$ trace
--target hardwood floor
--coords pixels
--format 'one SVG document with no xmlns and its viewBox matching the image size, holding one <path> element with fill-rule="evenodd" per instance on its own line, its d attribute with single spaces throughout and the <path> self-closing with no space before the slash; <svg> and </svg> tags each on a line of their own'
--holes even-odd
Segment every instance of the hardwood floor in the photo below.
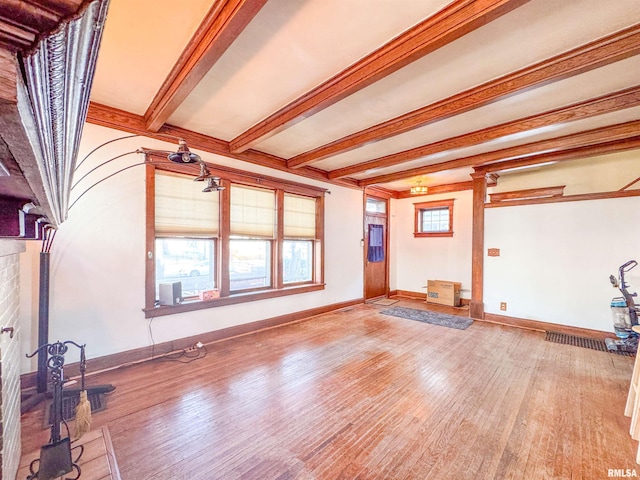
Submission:
<svg viewBox="0 0 640 480">
<path fill-rule="evenodd" d="M 637 444 L 628 436 L 629 420 L 623 414 L 634 358 L 546 342 L 541 333 L 475 321 L 467 330 L 461 331 L 380 314 L 387 307 L 365 304 L 300 322 L 207 345 L 207 357 L 187 364 L 158 360 L 92 376 L 89 384 L 112 383 L 118 388 L 108 397 L 108 409 L 93 414 L 94 428 L 108 425 L 122 480 L 245 479 L 608 479 L 608 469 L 634 469 Z M 47 441 L 41 410 L 23 415 L 23 451 L 32 451 Z M 403 300 L 395 305 L 426 309 L 424 302 Z M 466 314 L 464 310 L 441 308 L 437 310 Z"/>
</svg>

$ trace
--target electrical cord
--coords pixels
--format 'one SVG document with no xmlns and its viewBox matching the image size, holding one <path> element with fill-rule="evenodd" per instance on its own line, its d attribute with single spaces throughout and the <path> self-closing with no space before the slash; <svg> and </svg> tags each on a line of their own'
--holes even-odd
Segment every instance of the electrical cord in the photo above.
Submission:
<svg viewBox="0 0 640 480">
<path fill-rule="evenodd" d="M 208 352 L 205 346 L 200 347 L 196 347 L 195 352 L 185 349 L 178 352 L 171 353 L 158 357 L 153 360 L 168 361 L 172 361 L 186 364 L 206 357 Z"/>
<path fill-rule="evenodd" d="M 151 342 L 151 348 L 152 348 L 150 361 L 158 360 L 163 361 L 174 361 L 180 363 L 190 363 L 193 361 L 203 358 L 207 356 L 206 346 L 198 347 L 194 350 L 183 349 L 176 352 L 172 352 L 156 357 L 155 354 L 155 340 L 153 336 L 152 326 L 152 322 L 155 317 L 155 314 L 149 318 L 148 326 L 148 330 Z"/>
</svg>

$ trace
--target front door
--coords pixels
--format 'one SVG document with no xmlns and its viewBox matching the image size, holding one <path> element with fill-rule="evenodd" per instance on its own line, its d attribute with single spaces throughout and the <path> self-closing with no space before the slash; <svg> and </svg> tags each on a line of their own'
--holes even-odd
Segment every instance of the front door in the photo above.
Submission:
<svg viewBox="0 0 640 480">
<path fill-rule="evenodd" d="M 387 220 L 388 200 L 367 196 L 365 203 L 364 247 L 365 263 L 364 281 L 365 289 L 365 300 L 388 295 L 388 224 Z"/>
</svg>

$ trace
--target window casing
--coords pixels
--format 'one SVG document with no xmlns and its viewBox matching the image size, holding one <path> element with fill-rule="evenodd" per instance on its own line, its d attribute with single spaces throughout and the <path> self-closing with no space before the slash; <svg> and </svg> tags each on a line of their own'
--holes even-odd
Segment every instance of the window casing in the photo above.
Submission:
<svg viewBox="0 0 640 480">
<path fill-rule="evenodd" d="M 453 199 L 439 201 L 415 203 L 414 206 L 415 211 L 414 224 L 414 237 L 449 237 L 453 236 Z"/>
<path fill-rule="evenodd" d="M 158 299 L 159 283 L 182 282 L 182 294 L 184 298 L 198 298 L 201 291 L 216 289 L 217 241 L 219 233 L 219 194 L 203 195 L 201 185 L 193 181 L 191 177 L 168 172 L 158 171 L 155 176 L 155 299 Z"/>
<path fill-rule="evenodd" d="M 226 170 L 219 173 L 212 168 L 212 173 L 222 177 L 225 191 L 202 193 L 202 182 L 192 182 L 197 172 L 189 170 L 188 166 L 156 165 L 151 162 L 147 171 L 147 285 L 145 313 L 149 317 L 323 289 L 323 224 L 324 190 L 264 177 L 252 184 L 247 181 L 246 173 Z M 158 305 L 158 283 L 181 281 L 184 300 L 180 305 Z M 200 293 L 215 289 L 215 298 L 200 300 Z"/>
</svg>

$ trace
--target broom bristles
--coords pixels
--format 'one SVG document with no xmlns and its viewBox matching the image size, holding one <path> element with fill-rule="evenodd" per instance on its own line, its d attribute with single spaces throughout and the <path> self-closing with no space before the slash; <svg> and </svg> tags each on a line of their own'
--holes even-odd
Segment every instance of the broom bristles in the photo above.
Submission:
<svg viewBox="0 0 640 480">
<path fill-rule="evenodd" d="M 80 399 L 76 408 L 75 427 L 75 439 L 77 440 L 90 430 L 91 424 L 91 406 L 88 400 L 86 390 L 80 391 Z"/>
</svg>

